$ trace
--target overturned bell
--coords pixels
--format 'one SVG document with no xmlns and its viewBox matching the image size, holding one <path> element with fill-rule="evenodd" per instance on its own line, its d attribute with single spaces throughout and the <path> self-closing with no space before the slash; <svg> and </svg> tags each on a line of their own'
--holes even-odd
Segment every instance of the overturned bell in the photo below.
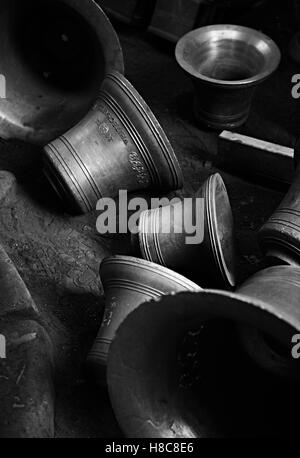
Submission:
<svg viewBox="0 0 300 458">
<path fill-rule="evenodd" d="M 150 188 L 155 189 L 174 190 L 182 187 L 182 176 L 180 167 L 174 152 L 163 130 L 149 108 L 138 93 L 124 76 L 115 72 L 106 76 L 97 100 L 92 109 L 80 123 L 65 134 L 45 147 L 44 161 L 46 175 L 56 191 L 72 210 L 83 212 L 94 210 L 99 199 L 103 197 L 116 197 L 120 189 L 131 191 Z"/>
<path fill-rule="evenodd" d="M 220 174 L 216 173 L 209 177 L 198 192 L 196 197 L 183 199 L 162 207 L 142 212 L 138 224 L 138 233 L 132 236 L 134 250 L 145 259 L 175 270 L 200 282 L 202 286 L 216 287 L 220 286 L 230 288 L 234 287 L 236 282 L 235 265 L 235 247 L 233 229 L 233 218 L 230 203 L 225 185 Z"/>
<path fill-rule="evenodd" d="M 269 219 L 260 230 L 258 235 L 261 246 L 266 255 L 280 263 L 295 265 L 300 265 L 300 164 L 297 168 L 294 180 L 288 192 L 279 206 Z M 300 143 L 298 142 L 295 149 L 295 163 L 299 164 L 300 150 Z"/>
<path fill-rule="evenodd" d="M 106 367 L 109 350 L 112 341 L 118 328 L 128 314 L 142 303 L 149 300 L 159 298 L 161 295 L 175 293 L 181 291 L 198 291 L 202 289 L 199 286 L 175 272 L 147 261 L 131 257 L 119 256 L 115 256 L 105 259 L 102 263 L 100 269 L 100 275 L 104 288 L 106 299 L 106 304 L 104 316 L 100 329 L 94 344 L 88 356 L 87 362 L 89 369 L 95 376 L 98 383 L 105 383 L 106 379 Z"/>
<path fill-rule="evenodd" d="M 0 22 L 1 26 L 0 51 L 0 71 L 6 91 L 1 91 L 0 110 L 0 136 L 7 139 L 12 138 L 44 145 L 76 124 L 88 111 L 96 99 L 102 81 L 106 73 L 115 70 L 123 72 L 123 57 L 118 38 L 108 19 L 99 6 L 92 0 L 6 0 L 1 3 Z"/>
<path fill-rule="evenodd" d="M 234 25 L 221 24 L 202 27 L 190 32 L 180 39 L 176 48 L 176 59 L 179 64 L 192 78 L 195 88 L 194 110 L 197 120 L 213 129 L 235 128 L 246 122 L 249 114 L 255 87 L 272 74 L 280 63 L 280 52 L 277 46 L 270 38 L 258 31 L 245 27 Z"/>
<path fill-rule="evenodd" d="M 142 304 L 133 311 L 120 326 L 111 347 L 108 362 L 108 386 L 111 400 L 118 422 L 127 437 L 138 438 L 254 437 L 276 435 L 298 435 L 297 428 L 298 423 L 292 414 L 295 409 L 294 401 L 298 404 L 297 387 L 279 383 L 255 365 L 246 357 L 235 333 L 236 323 L 245 324 L 260 329 L 285 348 L 287 357 L 291 359 L 292 337 L 300 331 L 299 303 L 300 299 L 300 268 L 283 266 L 264 270 L 252 278 L 236 293 L 208 290 L 195 293 L 179 293 L 172 297 L 166 296 L 157 301 Z M 183 347 L 187 335 L 195 336 L 198 332 L 197 346 L 191 342 L 188 347 Z M 299 372 L 299 359 L 294 361 Z"/>
</svg>

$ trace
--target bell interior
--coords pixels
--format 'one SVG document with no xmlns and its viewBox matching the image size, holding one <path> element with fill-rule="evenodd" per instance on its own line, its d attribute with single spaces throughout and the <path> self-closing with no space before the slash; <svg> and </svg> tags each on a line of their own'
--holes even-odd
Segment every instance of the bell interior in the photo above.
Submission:
<svg viewBox="0 0 300 458">
<path fill-rule="evenodd" d="M 56 132 L 60 128 L 62 132 L 81 119 L 90 107 L 96 95 L 104 75 L 105 63 L 101 45 L 95 32 L 85 18 L 66 2 L 57 0 L 8 0 L 1 5 L 0 26 L 0 72 L 6 77 L 7 97 L 0 102 L 0 111 L 1 117 L 18 127 L 38 131 L 46 127 L 49 132 Z"/>
</svg>

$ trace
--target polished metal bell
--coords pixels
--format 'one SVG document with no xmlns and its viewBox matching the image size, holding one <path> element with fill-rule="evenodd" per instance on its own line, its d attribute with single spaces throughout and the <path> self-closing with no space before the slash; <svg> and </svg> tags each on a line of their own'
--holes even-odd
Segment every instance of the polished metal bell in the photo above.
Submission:
<svg viewBox="0 0 300 458">
<path fill-rule="evenodd" d="M 108 362 L 108 386 L 112 405 L 118 421 L 125 435 L 132 438 L 184 438 L 268 435 L 270 424 L 282 433 L 288 418 L 277 411 L 280 405 L 282 409 L 292 407 L 297 397 L 297 384 L 293 389 L 288 385 L 282 388 L 248 361 L 238 340 L 233 337 L 236 323 L 254 327 L 265 333 L 285 348 L 287 357 L 299 374 L 299 359 L 291 362 L 292 337 L 300 332 L 300 268 L 281 266 L 263 270 L 248 280 L 236 293 L 208 290 L 195 293 L 184 292 L 171 297 L 163 297 L 158 301 L 141 304 L 123 321 L 111 346 Z M 187 382 L 188 368 L 179 356 L 183 340 L 189 331 L 194 336 L 199 329 L 204 329 L 197 346 L 198 359 L 192 358 L 191 368 L 197 367 L 196 376 Z M 187 360 L 191 359 L 191 354 L 188 350 Z M 244 389 L 243 383 L 248 384 Z"/>
<path fill-rule="evenodd" d="M 235 250 L 233 217 L 229 199 L 223 179 L 218 172 L 209 177 L 198 192 L 196 197 L 181 200 L 176 203 L 147 211 L 141 213 L 138 225 L 138 233 L 132 237 L 134 249 L 145 259 L 175 270 L 194 279 L 203 286 L 233 288 L 236 283 L 236 254 Z"/>
<path fill-rule="evenodd" d="M 117 36 L 110 22 L 99 6 L 92 0 L 6 0 L 1 3 L 0 20 L 0 74 L 5 78 L 6 94 L 1 93 L 0 110 L 0 137 L 7 139 L 17 139 L 43 145 L 57 137 L 82 119 L 94 103 L 102 81 L 106 73 L 115 70 L 123 72 L 124 68 L 122 50 Z"/>
<path fill-rule="evenodd" d="M 159 190 L 175 190 L 182 187 L 182 173 L 174 152 L 163 130 L 149 108 L 138 93 L 125 77 L 115 71 L 107 75 L 103 83 L 97 100 L 92 109 L 82 121 L 68 132 L 45 147 L 44 154 L 45 173 L 54 188 L 70 209 L 84 213 L 96 209 L 97 201 L 104 197 L 116 197 L 120 189 L 129 191 L 150 189 Z"/>
<path fill-rule="evenodd" d="M 150 262 L 132 257 L 122 256 L 113 256 L 104 260 L 101 265 L 100 270 L 100 275 L 105 292 L 106 304 L 103 321 L 94 344 L 88 356 L 87 362 L 90 371 L 96 378 L 97 383 L 105 383 L 106 379 L 106 365 L 110 346 L 115 336 L 120 325 L 128 315 L 130 313 L 143 302 L 153 299 L 157 299 L 162 295 L 174 293 L 181 291 L 198 291 L 202 289 L 199 286 L 177 273 L 163 267 Z"/>
<path fill-rule="evenodd" d="M 298 143 L 295 149 L 295 160 L 297 167 L 294 180 L 288 192 L 279 206 L 260 230 L 258 235 L 262 249 L 267 256 L 282 264 L 300 265 L 300 167 L 299 163 L 300 151 L 300 144 Z"/>
<path fill-rule="evenodd" d="M 195 88 L 194 109 L 197 120 L 210 128 L 219 129 L 230 129 L 235 128 L 245 123 L 249 114 L 255 87 L 271 75 L 276 69 L 280 61 L 280 52 L 278 47 L 270 38 L 258 31 L 245 27 L 235 25 L 221 24 L 202 27 L 190 32 L 180 39 L 176 47 L 176 58 L 179 65 L 191 76 Z"/>
</svg>

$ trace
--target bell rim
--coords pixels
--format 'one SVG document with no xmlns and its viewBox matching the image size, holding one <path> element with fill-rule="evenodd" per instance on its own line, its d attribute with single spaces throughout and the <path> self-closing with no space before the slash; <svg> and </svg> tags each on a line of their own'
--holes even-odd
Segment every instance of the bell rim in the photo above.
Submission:
<svg viewBox="0 0 300 458">
<path fill-rule="evenodd" d="M 105 269 L 110 265 L 119 266 L 127 266 L 143 270 L 153 274 L 159 275 L 173 282 L 179 283 L 189 290 L 197 291 L 201 291 L 203 289 L 194 282 L 188 278 L 171 269 L 147 260 L 146 259 L 138 258 L 131 256 L 117 255 L 107 257 L 101 262 L 100 267 L 100 275 L 104 288 L 111 281 L 107 277 Z"/>
<path fill-rule="evenodd" d="M 281 59 L 281 52 L 277 44 L 269 37 L 265 34 L 255 29 L 243 26 L 231 24 L 215 24 L 198 28 L 191 31 L 184 35 L 177 43 L 175 51 L 175 57 L 180 67 L 193 77 L 202 82 L 205 83 L 222 87 L 233 88 L 231 89 L 253 86 L 266 79 L 276 70 L 280 63 Z M 251 77 L 237 80 L 227 80 L 217 79 L 206 76 L 201 73 L 196 71 L 191 64 L 187 63 L 184 57 L 184 49 L 186 44 L 191 38 L 193 39 L 204 32 L 215 31 L 221 31 L 225 32 L 228 31 L 236 31 L 250 33 L 254 35 L 268 45 L 271 51 L 272 59 L 270 59 L 271 64 L 270 64 L 269 68 Z"/>
</svg>

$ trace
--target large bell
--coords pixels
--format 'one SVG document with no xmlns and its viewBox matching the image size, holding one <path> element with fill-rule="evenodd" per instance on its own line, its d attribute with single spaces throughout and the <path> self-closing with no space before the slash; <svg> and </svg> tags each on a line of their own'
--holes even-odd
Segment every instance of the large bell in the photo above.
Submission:
<svg viewBox="0 0 300 458">
<path fill-rule="evenodd" d="M 106 304 L 104 316 L 98 335 L 88 357 L 88 365 L 90 370 L 95 376 L 98 383 L 105 383 L 106 379 L 106 367 L 108 354 L 111 343 L 119 326 L 123 322 L 127 315 L 142 303 L 149 300 L 159 298 L 161 295 L 175 293 L 181 291 L 198 291 L 202 288 L 179 274 L 163 267 L 147 261 L 131 257 L 121 256 L 115 256 L 105 259 L 102 263 L 100 269 L 100 275 L 104 288 L 106 299 Z"/>
<path fill-rule="evenodd" d="M 99 6 L 92 0 L 2 0 L 0 10 L 0 72 L 6 79 L 6 97 L 0 100 L 0 136 L 6 139 L 14 138 L 40 144 L 45 144 L 67 130 L 85 115 L 95 100 L 105 74 L 113 70 L 123 71 L 123 57 L 118 38 L 111 24 Z"/>
<path fill-rule="evenodd" d="M 138 228 L 138 234 L 132 236 L 134 249 L 145 259 L 175 270 L 200 282 L 203 287 L 222 287 L 231 288 L 235 286 L 236 280 L 236 256 L 234 238 L 233 216 L 227 191 L 223 180 L 220 174 L 216 173 L 208 178 L 197 193 L 197 197 L 183 200 L 173 204 L 142 212 L 139 219 Z"/>
<path fill-rule="evenodd" d="M 209 290 L 196 293 L 180 293 L 172 297 L 164 297 L 159 301 L 142 304 L 133 311 L 121 325 L 111 346 L 108 362 L 108 386 L 113 407 L 120 425 L 127 437 L 152 438 L 181 438 L 238 436 L 245 437 L 293 434 L 298 435 L 296 419 L 291 416 L 299 407 L 297 391 L 297 385 L 281 384 L 267 371 L 263 371 L 248 358 L 236 333 L 236 323 L 249 325 L 263 332 L 285 352 L 285 356 L 299 373 L 299 359 L 292 360 L 292 337 L 300 332 L 300 268 L 283 266 L 267 269 L 255 275 L 236 293 Z M 198 331 L 197 346 L 185 339 L 195 336 Z"/>
</svg>

